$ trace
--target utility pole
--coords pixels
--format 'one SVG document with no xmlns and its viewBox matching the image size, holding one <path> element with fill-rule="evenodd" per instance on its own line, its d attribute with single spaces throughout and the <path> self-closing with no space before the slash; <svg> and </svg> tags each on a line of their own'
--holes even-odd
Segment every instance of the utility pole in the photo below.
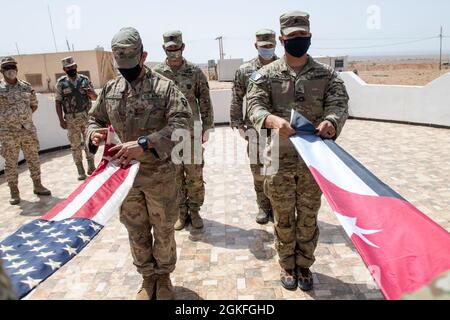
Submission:
<svg viewBox="0 0 450 320">
<path fill-rule="evenodd" d="M 67 37 L 66 38 L 66 43 L 69 53 L 71 50 Z"/>
<path fill-rule="evenodd" d="M 225 53 L 223 51 L 223 36 L 220 36 L 215 39 L 216 40 L 220 41 L 219 42 L 219 48 L 220 60 L 224 60 L 225 56 Z"/>
<path fill-rule="evenodd" d="M 20 57 L 20 53 L 19 49 L 18 44 L 19 43 L 15 42 L 16 49 L 17 51 L 17 53 Z"/>
<path fill-rule="evenodd" d="M 53 40 L 56 52 L 58 52 L 56 41 L 53 25 L 53 23 L 50 10 L 50 5 L 48 5 L 48 11 L 50 24 L 53 38 Z"/>
<path fill-rule="evenodd" d="M 442 70 L 442 55 L 443 39 L 443 28 L 441 25 L 440 32 L 440 53 L 439 66 L 439 70 Z"/>
</svg>

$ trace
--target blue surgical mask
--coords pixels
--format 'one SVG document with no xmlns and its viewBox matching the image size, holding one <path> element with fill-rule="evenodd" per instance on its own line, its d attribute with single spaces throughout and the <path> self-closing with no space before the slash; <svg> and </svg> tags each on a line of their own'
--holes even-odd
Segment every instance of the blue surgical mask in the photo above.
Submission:
<svg viewBox="0 0 450 320">
<path fill-rule="evenodd" d="M 275 49 L 276 48 L 268 48 L 258 47 L 258 51 L 259 55 L 260 56 L 265 60 L 270 60 L 274 57 Z"/>
</svg>

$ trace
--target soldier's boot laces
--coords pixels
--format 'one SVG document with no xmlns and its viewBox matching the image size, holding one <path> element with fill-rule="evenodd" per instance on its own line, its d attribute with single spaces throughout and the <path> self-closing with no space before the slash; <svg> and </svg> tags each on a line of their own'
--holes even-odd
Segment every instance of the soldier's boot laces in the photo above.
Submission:
<svg viewBox="0 0 450 320">
<path fill-rule="evenodd" d="M 190 213 L 191 223 L 193 228 L 197 229 L 201 229 L 204 227 L 203 220 L 200 215 L 198 210 L 192 210 Z"/>
<path fill-rule="evenodd" d="M 271 215 L 271 210 L 267 210 L 259 209 L 259 212 L 255 219 L 257 223 L 263 225 L 268 223 L 270 219 Z"/>
<path fill-rule="evenodd" d="M 84 167 L 82 163 L 80 164 L 76 164 L 77 169 L 78 173 L 78 180 L 81 181 L 85 180 L 87 178 L 86 175 Z"/>
<path fill-rule="evenodd" d="M 188 214 L 187 209 L 180 209 L 179 217 L 174 227 L 175 230 L 179 231 L 185 228 L 186 225 L 188 220 Z"/>
<path fill-rule="evenodd" d="M 173 288 L 169 273 L 164 275 L 159 275 L 156 281 L 156 299 L 159 300 L 173 300 L 175 299 L 175 295 L 173 289 Z"/>
<path fill-rule="evenodd" d="M 20 197 L 20 193 L 17 185 L 9 185 L 10 191 L 10 198 L 9 202 L 11 205 L 15 205 L 19 204 L 21 200 Z"/>
<path fill-rule="evenodd" d="M 87 174 L 90 176 L 96 169 L 94 161 L 94 159 L 89 159 L 87 160 L 88 166 L 88 170 Z"/>
<path fill-rule="evenodd" d="M 154 276 L 144 276 L 143 282 L 141 287 L 136 296 L 136 300 L 155 300 L 156 295 L 155 297 L 156 291 L 155 293 L 156 285 L 156 277 Z"/>
<path fill-rule="evenodd" d="M 51 195 L 51 191 L 42 185 L 40 178 L 35 180 L 33 180 L 33 190 L 34 194 L 41 196 L 49 196 Z"/>
</svg>

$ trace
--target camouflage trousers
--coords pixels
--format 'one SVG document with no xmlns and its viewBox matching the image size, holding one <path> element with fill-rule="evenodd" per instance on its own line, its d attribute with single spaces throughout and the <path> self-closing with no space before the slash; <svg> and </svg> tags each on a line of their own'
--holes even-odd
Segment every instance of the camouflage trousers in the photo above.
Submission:
<svg viewBox="0 0 450 320">
<path fill-rule="evenodd" d="M 179 202 L 180 210 L 190 210 L 199 211 L 204 202 L 205 190 L 203 176 L 204 161 L 203 154 L 204 150 L 202 145 L 202 152 L 201 159 L 197 159 L 200 164 L 194 164 L 194 139 L 191 143 L 192 154 L 191 159 L 191 164 L 187 164 L 183 163 L 176 166 L 177 174 L 177 184 L 179 188 Z"/>
<path fill-rule="evenodd" d="M 72 154 L 75 164 L 82 164 L 82 151 L 84 150 L 86 154 L 86 159 L 90 160 L 94 159 L 94 155 L 90 153 L 85 144 L 85 133 L 87 126 L 88 121 L 88 117 L 87 113 L 82 112 L 80 113 L 70 114 L 66 114 L 65 118 L 67 125 L 67 134 L 71 147 Z"/>
<path fill-rule="evenodd" d="M 274 213 L 275 245 L 279 258 L 279 262 L 282 267 L 287 270 L 294 269 L 296 266 L 308 268 L 315 262 L 314 252 L 317 246 L 319 235 L 319 229 L 317 223 L 317 218 L 321 203 L 321 198 L 322 192 L 308 169 L 303 161 L 300 158 L 298 164 L 293 168 L 283 170 L 282 168 L 274 175 L 266 177 L 264 189 L 270 199 Z"/>
<path fill-rule="evenodd" d="M 0 301 L 3 300 L 14 300 L 16 299 L 16 295 L 15 295 L 11 286 L 10 280 L 8 276 L 6 274 L 2 266 L 2 262 L 0 258 Z"/>
<path fill-rule="evenodd" d="M 259 149 L 260 143 L 259 141 L 260 137 L 258 137 L 258 140 L 253 147 L 254 153 L 257 159 L 250 159 L 251 162 L 250 166 L 253 177 L 254 189 L 256 193 L 258 207 L 263 210 L 266 211 L 271 209 L 271 204 L 269 198 L 265 195 L 264 190 L 264 181 L 266 177 L 263 173 L 264 167 L 260 160 L 259 153 Z M 248 143 L 247 148 L 247 153 L 250 158 L 250 140 L 246 139 Z M 257 163 L 251 163 L 255 161 Z"/>
<path fill-rule="evenodd" d="M 131 251 L 137 271 L 144 276 L 149 276 L 157 274 L 169 274 L 175 269 L 176 259 L 176 247 L 174 230 L 174 226 L 178 216 L 179 209 L 176 202 L 177 192 L 177 188 L 175 180 L 175 169 L 172 167 L 171 171 L 159 176 L 152 177 L 153 184 L 143 187 L 133 187 L 122 205 L 120 215 L 120 220 L 125 226 L 128 232 Z"/>
<path fill-rule="evenodd" d="M 20 150 L 22 150 L 30 171 L 30 175 L 33 180 L 40 179 L 41 175 L 39 153 L 39 142 L 35 129 L 31 130 L 23 129 L 19 131 L 10 131 L 8 132 L 0 131 L 0 154 L 5 160 L 5 173 L 6 179 L 9 185 L 18 185 L 18 163 Z"/>
</svg>

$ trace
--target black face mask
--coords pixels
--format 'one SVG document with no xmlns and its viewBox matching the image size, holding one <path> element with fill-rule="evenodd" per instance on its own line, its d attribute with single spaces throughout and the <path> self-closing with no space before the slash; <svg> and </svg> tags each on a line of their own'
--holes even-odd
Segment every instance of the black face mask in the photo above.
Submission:
<svg viewBox="0 0 450 320">
<path fill-rule="evenodd" d="M 126 80 L 130 83 L 131 83 L 138 78 L 141 73 L 142 69 L 142 68 L 139 63 L 138 65 L 135 66 L 135 67 L 127 69 L 122 69 L 120 68 L 118 69 L 119 71 Z"/>
<path fill-rule="evenodd" d="M 77 70 L 75 69 L 71 69 L 66 72 L 66 73 L 68 76 L 74 78 L 72 77 L 76 77 L 77 73 Z"/>
<path fill-rule="evenodd" d="M 301 57 L 308 52 L 309 48 L 311 44 L 311 37 L 295 37 L 297 38 L 288 39 L 284 40 L 284 45 L 286 52 L 293 56 L 298 58 Z"/>
</svg>

